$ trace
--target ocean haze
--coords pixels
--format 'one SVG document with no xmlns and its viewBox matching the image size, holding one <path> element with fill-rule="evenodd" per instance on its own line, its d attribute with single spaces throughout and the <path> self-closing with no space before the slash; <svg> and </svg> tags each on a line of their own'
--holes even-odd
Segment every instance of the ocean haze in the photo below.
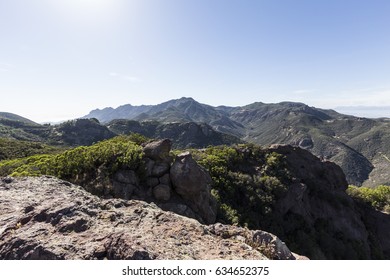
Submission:
<svg viewBox="0 0 390 280">
<path fill-rule="evenodd" d="M 333 109 L 343 114 L 357 116 L 357 117 L 376 118 L 390 118 L 390 106 L 340 106 Z"/>
</svg>

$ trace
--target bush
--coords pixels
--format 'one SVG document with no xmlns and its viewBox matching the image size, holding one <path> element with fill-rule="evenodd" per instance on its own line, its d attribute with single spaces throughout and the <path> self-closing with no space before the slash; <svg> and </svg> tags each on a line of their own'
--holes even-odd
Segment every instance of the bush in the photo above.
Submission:
<svg viewBox="0 0 390 280">
<path fill-rule="evenodd" d="M 21 159 L 11 160 L 0 162 L 0 176 L 4 176 L 8 175 L 15 176 L 29 176 L 52 175 L 62 179 L 68 180 L 72 182 L 77 182 L 77 179 L 88 173 L 93 173 L 99 170 L 108 176 L 110 176 L 120 168 L 126 168 L 135 170 L 140 167 L 142 156 L 142 147 L 132 141 L 133 136 L 119 136 L 109 140 L 103 141 L 89 147 L 81 146 L 56 155 L 43 155 L 33 156 Z"/>
<path fill-rule="evenodd" d="M 195 160 L 209 171 L 213 181 L 213 187 L 212 194 L 217 201 L 219 206 L 217 219 L 222 222 L 244 226 L 251 228 L 263 228 L 270 225 L 273 217 L 273 209 L 277 200 L 284 196 L 286 192 L 289 178 L 288 172 L 282 156 L 276 153 L 267 154 L 259 146 L 248 144 L 242 144 L 233 147 L 221 146 L 192 151 Z"/>
<path fill-rule="evenodd" d="M 0 138 L 0 160 L 5 160 L 19 158 L 27 157 L 38 154 L 51 154 L 58 153 L 64 150 L 64 149 L 47 145 L 39 142 L 25 141 L 10 139 L 4 138 Z"/>
<path fill-rule="evenodd" d="M 381 185 L 375 188 L 371 188 L 363 187 L 349 186 L 347 192 L 351 197 L 360 202 L 369 205 L 377 210 L 385 212 L 390 214 L 390 186 Z"/>
</svg>

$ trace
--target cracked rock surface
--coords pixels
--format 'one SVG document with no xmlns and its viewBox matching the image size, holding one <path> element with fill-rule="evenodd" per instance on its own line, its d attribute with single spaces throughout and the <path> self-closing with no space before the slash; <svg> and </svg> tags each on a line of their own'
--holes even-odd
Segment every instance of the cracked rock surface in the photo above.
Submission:
<svg viewBox="0 0 390 280">
<path fill-rule="evenodd" d="M 0 259 L 265 259 L 269 257 L 277 259 L 293 259 L 298 258 L 275 236 L 262 231 L 260 239 L 259 231 L 251 231 L 236 227 L 217 224 L 208 226 L 200 224 L 198 221 L 169 212 L 165 212 L 153 204 L 135 200 L 109 199 L 101 199 L 70 183 L 51 177 L 41 177 L 37 178 L 0 178 Z"/>
</svg>

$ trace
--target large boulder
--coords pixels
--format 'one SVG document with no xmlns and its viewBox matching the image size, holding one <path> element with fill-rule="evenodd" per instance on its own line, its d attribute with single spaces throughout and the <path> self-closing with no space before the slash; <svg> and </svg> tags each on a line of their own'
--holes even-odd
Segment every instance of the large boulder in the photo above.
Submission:
<svg viewBox="0 0 390 280">
<path fill-rule="evenodd" d="M 177 215 L 171 212 L 165 212 L 154 205 L 142 201 L 114 199 L 101 199 L 70 183 L 53 178 L 45 177 L 38 178 L 9 179 L 0 179 L 0 259 L 139 259 L 268 259 L 262 250 L 267 251 L 267 243 L 260 249 L 239 235 L 245 232 L 234 226 L 237 235 L 230 237 L 222 236 L 216 233 L 212 227 L 203 225 L 196 220 Z M 247 236 L 256 233 L 245 230 Z M 224 230 L 228 232 L 232 231 L 228 225 Z"/>
<path fill-rule="evenodd" d="M 192 209 L 196 213 L 202 218 L 206 224 L 215 223 L 217 210 L 216 202 L 211 195 L 211 187 L 212 181 L 210 175 L 201 167 L 194 160 L 188 151 L 177 156 L 170 170 L 170 175 L 173 187 L 177 194 L 179 194 Z"/>
<path fill-rule="evenodd" d="M 171 140 L 167 139 L 162 139 L 164 140 L 159 140 L 151 142 L 145 145 L 144 149 L 143 150 L 145 154 L 145 156 L 151 159 L 156 160 L 163 160 L 169 157 L 169 153 L 171 149 L 172 145 L 172 144 Z"/>
</svg>

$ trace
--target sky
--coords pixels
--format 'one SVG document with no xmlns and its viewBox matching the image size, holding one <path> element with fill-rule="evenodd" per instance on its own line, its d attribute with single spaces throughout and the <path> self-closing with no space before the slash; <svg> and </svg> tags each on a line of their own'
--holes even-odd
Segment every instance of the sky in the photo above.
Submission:
<svg viewBox="0 0 390 280">
<path fill-rule="evenodd" d="M 96 108 L 115 107 L 125 104 L 155 104 L 185 96 L 210 105 L 240 106 L 256 102 L 274 103 L 284 101 L 295 101 L 322 108 L 365 106 L 373 107 L 390 105 L 390 1 L 384 0 L 152 0 L 0 0 L 0 111 L 18 114 L 38 122 L 57 121 L 81 117 Z"/>
</svg>

